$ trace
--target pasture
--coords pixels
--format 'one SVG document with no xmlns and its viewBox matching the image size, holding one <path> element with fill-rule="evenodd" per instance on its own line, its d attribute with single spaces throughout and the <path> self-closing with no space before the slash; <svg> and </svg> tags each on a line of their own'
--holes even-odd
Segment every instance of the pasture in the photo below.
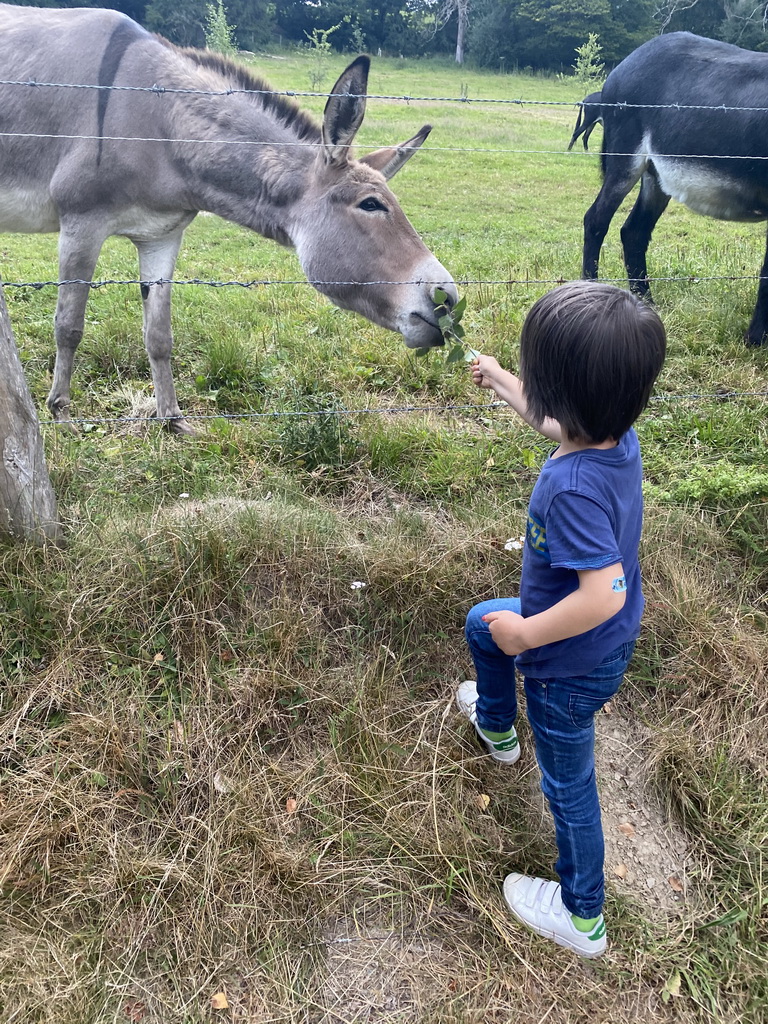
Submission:
<svg viewBox="0 0 768 1024">
<path fill-rule="evenodd" d="M 754 304 L 755 280 L 759 269 L 766 227 L 717 223 L 671 205 L 657 227 L 648 262 L 654 290 L 670 339 L 657 397 L 638 423 L 647 477 L 643 562 L 648 603 L 641 640 L 624 689 L 601 721 L 600 779 L 606 811 L 609 952 L 590 964 L 521 930 L 504 910 L 500 886 L 508 869 L 548 873 L 554 852 L 525 722 L 519 769 L 506 772 L 482 757 L 452 703 L 455 686 L 471 668 L 461 632 L 466 609 L 481 598 L 517 591 L 525 504 L 548 444 L 473 387 L 466 372 L 435 354 L 416 359 L 397 337 L 335 308 L 305 284 L 245 289 L 179 285 L 174 297 L 175 375 L 180 404 L 201 435 L 181 440 L 140 419 L 152 399 L 137 285 L 95 290 L 73 376 L 72 416 L 129 420 L 83 424 L 75 434 L 44 425 L 48 463 L 69 540 L 64 549 L 0 548 L 0 1019 L 6 1024 L 199 1024 L 210 1021 L 301 1024 L 545 1024 L 718 1021 L 757 1024 L 768 1019 L 768 745 L 768 457 L 768 349 L 746 349 L 741 340 Z M 600 128 L 592 136 L 593 155 L 565 151 L 577 114 L 571 107 L 369 100 L 358 149 L 399 141 L 429 121 L 433 135 L 392 184 L 403 209 L 469 300 L 463 322 L 471 344 L 516 367 L 516 338 L 526 310 L 551 281 L 580 274 L 582 216 L 597 194 Z M 369 93 L 578 101 L 581 88 L 565 80 L 479 74 L 437 63 L 373 59 Z M 294 255 L 214 217 L 199 217 L 187 232 L 175 276 L 215 281 L 301 278 Z M 24 367 L 43 419 L 52 361 L 55 288 L 5 288 Z M 55 280 L 55 237 L 0 237 L 4 282 Z M 308 89 L 308 58 L 289 54 L 257 65 L 276 88 Z M 136 278 L 132 246 L 111 239 L 102 253 L 96 279 Z M 601 276 L 622 279 L 618 215 L 601 258 Z M 241 412 L 314 414 L 225 419 Z M 327 85 L 347 62 L 337 57 Z"/>
</svg>

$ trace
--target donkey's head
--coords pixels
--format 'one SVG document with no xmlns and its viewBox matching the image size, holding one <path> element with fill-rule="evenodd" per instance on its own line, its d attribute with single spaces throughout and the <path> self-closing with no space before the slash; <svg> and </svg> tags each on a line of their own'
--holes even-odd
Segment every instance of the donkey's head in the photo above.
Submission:
<svg viewBox="0 0 768 1024">
<path fill-rule="evenodd" d="M 326 105 L 322 130 L 322 142 L 292 235 L 300 262 L 309 280 L 338 306 L 354 310 L 380 326 L 400 332 L 409 348 L 423 348 L 442 344 L 442 334 L 437 322 L 435 289 L 447 293 L 449 305 L 457 301 L 457 291 L 449 273 L 423 243 L 401 209 L 387 182 L 422 144 L 431 130 L 427 125 L 402 145 L 376 151 L 357 161 L 350 156 L 350 147 L 364 117 L 369 58 L 361 55 L 341 74 Z"/>
</svg>

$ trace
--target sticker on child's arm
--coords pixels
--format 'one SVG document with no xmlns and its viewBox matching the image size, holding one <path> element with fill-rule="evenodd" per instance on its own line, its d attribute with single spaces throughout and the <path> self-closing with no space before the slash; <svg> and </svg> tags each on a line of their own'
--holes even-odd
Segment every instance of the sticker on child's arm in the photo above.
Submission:
<svg viewBox="0 0 768 1024">
<path fill-rule="evenodd" d="M 626 577 L 623 575 L 613 579 L 612 584 L 612 590 L 617 593 L 626 591 L 627 587 Z"/>
</svg>

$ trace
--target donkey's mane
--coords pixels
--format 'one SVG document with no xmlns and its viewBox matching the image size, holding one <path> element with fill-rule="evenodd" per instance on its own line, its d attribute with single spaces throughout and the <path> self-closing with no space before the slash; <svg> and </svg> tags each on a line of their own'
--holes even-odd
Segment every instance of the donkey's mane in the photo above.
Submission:
<svg viewBox="0 0 768 1024">
<path fill-rule="evenodd" d="M 248 99 L 258 104 L 295 132 L 301 140 L 309 139 L 316 140 L 320 137 L 320 129 L 313 117 L 287 97 L 278 95 L 270 91 L 272 87 L 263 79 L 242 65 L 221 54 L 208 50 L 177 47 L 161 36 L 157 36 L 162 43 L 202 68 L 209 69 L 222 76 L 232 88 L 250 90 L 254 94 L 248 95 Z"/>
</svg>

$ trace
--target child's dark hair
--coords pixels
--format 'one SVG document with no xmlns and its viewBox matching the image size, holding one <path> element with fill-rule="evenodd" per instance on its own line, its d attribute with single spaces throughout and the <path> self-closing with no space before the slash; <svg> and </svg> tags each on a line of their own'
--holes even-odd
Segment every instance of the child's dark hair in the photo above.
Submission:
<svg viewBox="0 0 768 1024">
<path fill-rule="evenodd" d="M 598 282 L 574 281 L 558 287 L 541 297 L 528 312 L 521 334 L 520 373 L 529 410 L 537 424 L 549 416 L 559 422 L 567 438 L 601 443 L 609 439 L 618 440 L 633 424 L 647 404 L 654 383 L 663 365 L 666 348 L 666 333 L 658 314 L 646 303 L 626 290 Z"/>
</svg>

